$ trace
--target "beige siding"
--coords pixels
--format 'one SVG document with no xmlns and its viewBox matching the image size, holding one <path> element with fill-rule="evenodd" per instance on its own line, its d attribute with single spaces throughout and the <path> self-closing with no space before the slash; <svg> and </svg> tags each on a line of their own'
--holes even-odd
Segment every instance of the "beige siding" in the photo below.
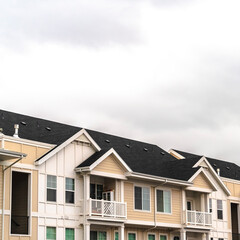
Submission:
<svg viewBox="0 0 240 240">
<path fill-rule="evenodd" d="M 240 198 L 240 184 L 235 183 L 231 182 L 229 182 L 225 181 L 224 183 L 227 187 L 231 193 L 231 196 Z"/>
<path fill-rule="evenodd" d="M 134 209 L 134 184 L 129 182 L 125 182 L 124 187 L 124 200 L 127 204 L 127 219 L 129 220 L 150 221 L 154 221 L 154 209 L 155 199 L 154 188 L 150 186 L 151 192 L 151 200 L 150 204 L 151 210 L 150 212 L 135 210 Z M 158 213 L 156 214 L 157 220 L 157 222 L 168 223 L 181 224 L 181 208 L 182 204 L 181 201 L 182 198 L 180 189 L 176 189 L 172 188 L 171 190 L 172 196 L 172 213 L 170 214 Z"/>
<path fill-rule="evenodd" d="M 33 212 L 37 212 L 38 210 L 38 171 L 32 171 L 32 210 Z"/>
<path fill-rule="evenodd" d="M 104 172 L 116 174 L 122 174 L 120 175 L 124 174 L 124 170 L 118 162 L 113 155 L 111 155 L 109 156 L 94 168 L 94 170 Z"/>
<path fill-rule="evenodd" d="M 200 173 L 193 181 L 193 186 L 196 187 L 210 189 L 212 189 L 212 186 L 209 181 L 205 176 L 203 173 Z"/>
</svg>

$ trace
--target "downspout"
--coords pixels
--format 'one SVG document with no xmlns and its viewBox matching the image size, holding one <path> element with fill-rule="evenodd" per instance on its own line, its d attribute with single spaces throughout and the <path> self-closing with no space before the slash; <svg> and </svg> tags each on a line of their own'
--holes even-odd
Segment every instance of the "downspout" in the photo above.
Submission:
<svg viewBox="0 0 240 240">
<path fill-rule="evenodd" d="M 18 162 L 25 156 L 23 154 L 22 156 L 10 165 L 9 166 L 5 168 L 4 164 L 2 167 L 2 199 L 3 197 L 2 202 L 2 238 L 0 239 L 4 240 L 4 216 L 5 200 L 5 171 L 10 168 Z"/>
<path fill-rule="evenodd" d="M 167 183 L 167 179 L 165 179 L 164 183 L 154 186 L 154 227 L 150 228 L 144 231 L 146 231 L 147 232 L 156 228 L 157 227 L 156 212 L 156 189 L 157 187 L 165 185 Z"/>
</svg>

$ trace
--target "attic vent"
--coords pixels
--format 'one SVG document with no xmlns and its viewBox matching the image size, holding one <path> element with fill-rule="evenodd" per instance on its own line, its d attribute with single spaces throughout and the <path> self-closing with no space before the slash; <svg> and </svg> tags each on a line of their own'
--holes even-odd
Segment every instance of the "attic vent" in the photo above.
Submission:
<svg viewBox="0 0 240 240">
<path fill-rule="evenodd" d="M 106 143 L 110 143 L 110 140 L 106 139 L 105 141 Z"/>
<path fill-rule="evenodd" d="M 147 152 L 149 150 L 147 148 L 143 148 L 143 150 Z"/>
<path fill-rule="evenodd" d="M 161 152 L 162 155 L 165 155 L 165 152 Z"/>
<path fill-rule="evenodd" d="M 51 128 L 49 127 L 45 127 L 46 130 L 51 131 Z"/>
<path fill-rule="evenodd" d="M 230 170 L 230 167 L 227 166 L 226 169 L 229 170 Z"/>
<path fill-rule="evenodd" d="M 213 166 L 216 167 L 218 166 L 214 163 Z"/>
<path fill-rule="evenodd" d="M 27 125 L 26 122 L 23 121 L 19 122 L 23 125 Z"/>
<path fill-rule="evenodd" d="M 129 144 L 125 144 L 126 147 L 130 148 L 130 145 Z"/>
</svg>

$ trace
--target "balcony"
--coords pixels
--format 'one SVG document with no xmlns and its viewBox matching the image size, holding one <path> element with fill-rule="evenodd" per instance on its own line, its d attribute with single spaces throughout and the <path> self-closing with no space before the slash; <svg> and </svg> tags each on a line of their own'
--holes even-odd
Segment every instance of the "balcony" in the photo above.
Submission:
<svg viewBox="0 0 240 240">
<path fill-rule="evenodd" d="M 103 218 L 109 220 L 113 219 L 118 220 L 125 220 L 127 216 L 127 208 L 126 203 L 118 202 L 114 201 L 110 201 L 93 199 L 90 198 L 88 201 L 89 201 L 89 214 L 90 218 L 92 216 Z"/>
<path fill-rule="evenodd" d="M 189 225 L 199 226 L 210 227 L 212 226 L 212 214 L 207 212 L 192 211 L 188 210 L 186 212 L 186 224 Z"/>
</svg>

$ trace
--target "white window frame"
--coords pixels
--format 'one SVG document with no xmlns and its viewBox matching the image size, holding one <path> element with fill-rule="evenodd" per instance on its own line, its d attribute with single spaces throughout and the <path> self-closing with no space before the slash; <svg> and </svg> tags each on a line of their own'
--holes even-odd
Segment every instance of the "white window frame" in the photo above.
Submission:
<svg viewBox="0 0 240 240">
<path fill-rule="evenodd" d="M 172 215 L 172 197 L 173 199 L 172 194 L 172 190 L 168 188 L 156 188 L 155 191 L 155 202 L 156 210 L 155 210 L 157 214 L 163 214 Z M 166 191 L 164 192 L 170 192 L 170 213 L 166 212 L 162 211 L 164 212 L 157 211 L 157 190 L 164 191 L 162 192 Z"/>
<path fill-rule="evenodd" d="M 65 204 L 69 205 L 67 204 L 74 205 L 76 201 L 75 191 L 76 187 L 75 181 L 76 183 L 75 178 L 66 177 L 65 180 L 65 197 L 64 201 L 65 199 Z M 74 190 L 67 190 L 66 187 L 66 179 L 70 179 L 74 180 Z M 67 203 L 66 200 L 66 192 L 73 192 L 74 196 L 74 202 L 72 203 Z"/>
<path fill-rule="evenodd" d="M 159 240 L 161 239 L 161 236 L 165 236 L 166 238 L 166 240 L 168 240 L 168 235 L 165 233 L 159 233 Z"/>
<path fill-rule="evenodd" d="M 149 235 L 154 235 L 155 236 L 155 240 L 157 240 L 156 235 L 156 233 L 149 232 L 147 235 L 147 240 L 148 240 Z"/>
<path fill-rule="evenodd" d="M 221 220 L 220 221 L 224 219 L 223 212 L 223 200 L 219 199 L 217 199 L 217 220 Z M 222 211 L 222 218 L 218 218 L 218 211 Z M 218 207 L 218 201 L 221 201 L 222 205 L 221 203 L 222 207 L 220 210 Z"/>
<path fill-rule="evenodd" d="M 48 174 L 46 176 L 46 202 L 49 203 L 57 203 L 57 180 L 58 180 L 56 175 Z M 49 189 L 56 190 L 56 201 L 51 201 L 47 200 L 47 190 Z M 56 177 L 56 188 L 52 188 L 47 186 L 47 180 L 48 176 L 52 176 Z"/>
<path fill-rule="evenodd" d="M 151 187 L 144 185 L 135 185 L 134 183 L 133 190 L 133 195 L 134 209 L 135 211 L 146 212 L 151 212 Z M 135 187 L 146 188 L 150 189 L 149 190 L 149 210 L 140 209 L 136 209 L 135 206 Z M 143 198 L 142 196 L 142 200 L 143 202 Z M 142 205 L 143 207 L 143 203 L 142 201 Z M 143 191 L 142 192 L 143 194 Z"/>
<path fill-rule="evenodd" d="M 136 240 L 137 240 L 137 232 L 133 231 L 128 231 L 127 234 L 127 240 L 129 240 L 129 234 L 135 234 L 136 238 Z"/>
<path fill-rule="evenodd" d="M 58 238 L 57 233 L 57 227 L 55 226 L 49 226 L 49 225 L 45 227 L 45 236 L 46 240 L 48 240 L 47 237 L 47 230 L 48 226 L 50 228 L 55 228 L 56 230 L 56 240 L 58 239 L 57 236 Z"/>
</svg>

